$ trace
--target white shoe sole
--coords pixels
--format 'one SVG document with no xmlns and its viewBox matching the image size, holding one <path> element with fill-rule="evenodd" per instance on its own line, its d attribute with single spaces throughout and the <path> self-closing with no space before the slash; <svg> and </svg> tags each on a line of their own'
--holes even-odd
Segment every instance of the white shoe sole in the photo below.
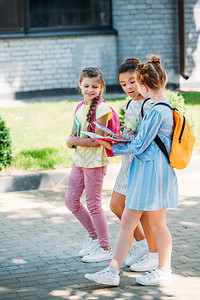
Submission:
<svg viewBox="0 0 200 300">
<path fill-rule="evenodd" d="M 130 266 L 130 270 L 134 272 L 145 272 L 149 271 L 153 269 L 157 269 L 158 268 L 158 264 L 156 264 L 148 268 L 142 267 L 144 268 L 139 268 Z"/>
<path fill-rule="evenodd" d="M 84 277 L 85 279 L 91 282 L 98 284 L 100 284 L 108 286 L 119 286 L 119 283 L 114 284 L 112 283 L 107 283 L 100 281 L 96 281 L 86 277 L 85 275 Z"/>
<path fill-rule="evenodd" d="M 112 253 L 111 256 L 107 257 L 102 257 L 95 260 L 96 259 L 89 260 L 91 259 L 86 257 L 88 256 L 83 257 L 82 260 L 83 262 L 90 263 L 100 262 L 104 261 L 108 261 L 112 259 Z"/>
<path fill-rule="evenodd" d="M 141 285 L 146 286 L 154 286 L 158 285 L 162 286 L 163 285 L 167 285 L 173 282 L 173 278 L 165 280 L 159 281 L 161 282 L 153 283 L 146 283 L 138 278 L 136 278 L 136 282 Z"/>
</svg>

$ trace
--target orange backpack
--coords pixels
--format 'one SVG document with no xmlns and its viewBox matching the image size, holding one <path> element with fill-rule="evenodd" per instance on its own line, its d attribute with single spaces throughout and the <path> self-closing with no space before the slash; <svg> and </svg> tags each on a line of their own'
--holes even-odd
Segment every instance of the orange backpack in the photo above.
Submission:
<svg viewBox="0 0 200 300">
<path fill-rule="evenodd" d="M 191 158 L 192 152 L 194 147 L 195 139 L 193 132 L 190 126 L 188 121 L 183 114 L 176 109 L 167 104 L 168 103 L 157 103 L 154 105 L 164 105 L 170 108 L 173 112 L 174 125 L 174 129 L 173 133 L 172 140 L 170 155 L 168 155 L 168 153 L 164 144 L 157 134 L 155 141 L 158 146 L 167 158 L 171 166 L 177 169 L 182 169 L 186 167 L 188 165 Z M 141 111 L 143 117 L 143 110 L 142 112 Z"/>
</svg>

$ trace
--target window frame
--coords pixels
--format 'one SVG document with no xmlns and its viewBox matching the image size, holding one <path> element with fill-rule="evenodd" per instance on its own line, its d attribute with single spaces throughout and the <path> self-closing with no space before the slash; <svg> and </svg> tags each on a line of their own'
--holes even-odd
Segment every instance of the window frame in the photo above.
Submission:
<svg viewBox="0 0 200 300">
<path fill-rule="evenodd" d="M 62 28 L 58 27 L 51 27 L 43 28 L 45 27 L 31 28 L 30 25 L 30 0 L 19 0 L 20 6 L 20 24 L 22 27 L 14 29 L 10 28 L 2 30 L 0 28 L 0 39 L 26 38 L 41 37 L 72 36 L 87 35 L 110 34 L 117 34 L 117 30 L 113 29 L 112 8 L 112 0 L 108 0 L 110 4 L 110 25 L 106 26 L 107 25 L 93 26 L 88 25 L 82 26 L 66 26 Z"/>
</svg>

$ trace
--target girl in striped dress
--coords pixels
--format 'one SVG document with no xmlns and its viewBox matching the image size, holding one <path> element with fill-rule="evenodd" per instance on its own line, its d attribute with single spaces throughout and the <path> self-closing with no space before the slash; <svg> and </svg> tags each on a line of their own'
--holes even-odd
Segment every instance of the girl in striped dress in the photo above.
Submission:
<svg viewBox="0 0 200 300">
<path fill-rule="evenodd" d="M 160 102 L 169 103 L 165 90 L 167 79 L 166 71 L 162 68 L 160 58 L 152 55 L 151 60 L 143 64 L 139 64 L 136 70 L 136 81 L 139 91 L 143 96 L 152 98 L 154 104 L 146 113 L 140 125 L 136 138 L 131 142 L 124 145 L 123 143 L 113 145 L 107 142 L 99 142 L 107 148 L 112 149 L 115 155 L 128 155 L 132 154 L 134 157 L 131 164 L 126 197 L 125 208 L 122 217 L 119 233 L 116 242 L 114 253 L 109 267 L 103 270 L 93 274 L 86 274 L 84 278 L 98 283 L 117 286 L 120 282 L 119 271 L 125 256 L 130 247 L 132 239 L 132 232 L 136 227 L 145 210 L 148 216 L 148 220 L 154 234 L 159 257 L 159 261 L 158 268 L 152 270 L 146 273 L 142 276 L 135 278 L 138 283 L 144 285 L 154 285 L 171 283 L 173 279 L 171 268 L 172 239 L 166 223 L 166 209 L 175 207 L 179 205 L 178 196 L 178 186 L 175 172 L 162 152 L 156 144 L 154 140 L 158 134 L 170 154 L 171 141 L 173 130 L 173 115 L 171 110 L 163 105 L 155 105 Z"/>
<path fill-rule="evenodd" d="M 123 90 L 131 99 L 126 103 L 125 110 L 125 117 L 123 136 L 128 139 L 134 139 L 137 133 L 137 127 L 133 128 L 135 132 L 128 130 L 129 122 L 137 125 L 142 106 L 145 113 L 152 105 L 152 100 L 149 98 L 145 99 L 139 92 L 135 80 L 135 72 L 138 64 L 140 63 L 138 59 L 134 58 L 128 58 L 120 65 L 117 71 L 118 80 Z M 145 212 L 140 219 L 143 229 L 143 231 L 139 224 L 135 229 L 134 234 L 135 239 L 131 248 L 125 260 L 126 265 L 130 266 L 130 270 L 135 271 L 147 271 L 158 266 L 158 255 L 155 243 L 155 239 L 152 231 L 149 225 L 147 215 Z M 126 193 L 128 180 L 128 176 L 133 155 L 124 155 L 122 158 L 122 164 L 115 183 L 110 203 L 110 207 L 113 212 L 120 220 L 125 206 Z"/>
</svg>

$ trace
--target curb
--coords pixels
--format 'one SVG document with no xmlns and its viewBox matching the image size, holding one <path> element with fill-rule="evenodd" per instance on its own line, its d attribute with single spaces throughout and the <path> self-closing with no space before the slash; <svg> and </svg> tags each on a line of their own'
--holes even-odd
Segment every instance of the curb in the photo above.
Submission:
<svg viewBox="0 0 200 300">
<path fill-rule="evenodd" d="M 29 173 L 17 175 L 0 175 L 0 193 L 15 192 L 33 190 L 55 190 L 61 188 L 67 188 L 68 179 L 72 168 L 67 168 L 65 169 L 52 170 L 46 171 L 42 171 L 34 173 Z M 121 163 L 116 163 L 108 165 L 107 172 L 104 182 L 103 187 L 106 190 L 112 190 L 115 180 L 121 166 Z"/>
<path fill-rule="evenodd" d="M 36 190 L 41 190 L 54 189 L 64 187 L 68 186 L 67 185 L 68 179 L 71 169 L 67 169 L 63 170 L 58 170 L 48 171 L 33 173 L 18 175 L 4 175 L 0 176 L 0 193 L 13 192 L 19 191 Z"/>
<path fill-rule="evenodd" d="M 0 175 L 0 193 L 13 192 L 33 190 L 53 190 L 67 187 L 68 179 L 72 168 L 67 168 L 65 169 L 52 170 L 46 171 L 42 171 L 35 173 L 29 173 L 17 175 Z M 179 180 L 182 187 L 187 193 L 195 196 L 199 194 L 200 167 L 200 155 L 193 155 L 191 160 L 189 164 L 186 169 L 180 170 L 176 170 L 177 177 Z M 107 172 L 105 177 L 103 186 L 104 190 L 112 190 L 115 180 L 121 166 L 121 163 L 115 163 L 108 165 Z"/>
</svg>

